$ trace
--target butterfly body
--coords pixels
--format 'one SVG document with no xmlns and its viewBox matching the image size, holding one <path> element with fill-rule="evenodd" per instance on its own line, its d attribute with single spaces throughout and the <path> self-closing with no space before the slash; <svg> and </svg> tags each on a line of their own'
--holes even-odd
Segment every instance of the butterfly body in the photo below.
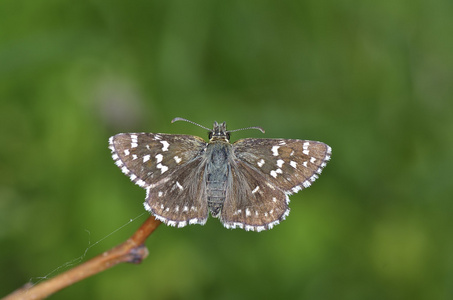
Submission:
<svg viewBox="0 0 453 300">
<path fill-rule="evenodd" d="M 146 189 L 145 208 L 161 221 L 172 226 L 183 227 L 189 224 L 205 224 L 209 213 L 214 217 L 218 217 L 225 227 L 257 231 L 270 229 L 289 214 L 289 195 L 309 186 L 315 181 L 330 158 L 331 148 L 324 143 L 312 141 L 284 139 L 241 139 L 230 145 L 230 132 L 226 130 L 226 124 L 215 123 L 209 134 L 209 143 L 196 136 L 167 134 L 135 133 L 118 134 L 110 138 L 110 147 L 115 164 L 138 185 Z"/>
<path fill-rule="evenodd" d="M 226 197 L 226 193 L 228 182 L 232 179 L 229 178 L 230 172 L 230 166 L 233 153 L 231 145 L 227 142 L 221 141 L 212 141 L 207 145 L 206 154 L 206 158 L 205 177 L 207 197 L 208 207 L 213 217 L 218 217 Z"/>
</svg>

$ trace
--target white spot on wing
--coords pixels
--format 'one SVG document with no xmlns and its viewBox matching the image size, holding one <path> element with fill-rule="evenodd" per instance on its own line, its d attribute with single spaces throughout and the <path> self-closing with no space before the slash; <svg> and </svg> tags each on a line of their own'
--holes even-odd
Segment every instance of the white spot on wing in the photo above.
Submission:
<svg viewBox="0 0 453 300">
<path fill-rule="evenodd" d="M 161 174 L 162 174 L 168 170 L 168 167 L 159 163 L 156 167 L 159 169 L 161 169 Z"/>
<path fill-rule="evenodd" d="M 259 189 L 259 186 L 255 186 L 257 187 L 252 191 L 252 194 L 256 193 Z"/>
<path fill-rule="evenodd" d="M 302 189 L 303 188 L 299 186 L 295 186 L 297 187 L 292 188 L 291 192 L 294 193 L 296 193 Z"/>
<path fill-rule="evenodd" d="M 131 148 L 134 148 L 138 146 L 138 136 L 134 134 L 132 134 L 131 136 L 130 134 L 131 140 Z"/>
<path fill-rule="evenodd" d="M 237 227 L 242 229 L 244 228 L 242 223 L 236 222 L 231 223 L 233 224 L 228 224 L 228 227 L 226 228 L 231 228 L 233 229 Z M 227 226 L 226 224 L 225 226 Z"/>
<path fill-rule="evenodd" d="M 246 210 L 246 215 L 247 217 L 251 215 L 251 213 L 249 209 L 247 207 Z"/>
<path fill-rule="evenodd" d="M 162 154 L 158 154 L 154 157 L 156 158 L 156 162 L 158 163 L 162 162 L 163 158 L 163 155 Z"/>
<path fill-rule="evenodd" d="M 272 150 L 274 156 L 278 156 L 279 155 L 278 150 L 280 147 L 281 146 L 273 146 L 271 150 Z"/>
<path fill-rule="evenodd" d="M 275 190 L 275 187 L 273 185 L 268 182 L 265 182 L 267 183 L 265 184 L 273 190 Z"/>
<path fill-rule="evenodd" d="M 140 180 L 136 181 L 136 184 L 140 186 L 140 187 L 144 187 L 146 184 L 143 180 Z"/>
<path fill-rule="evenodd" d="M 127 175 L 129 172 L 129 170 L 125 167 L 123 166 L 121 170 L 122 170 L 123 173 Z"/>
<path fill-rule="evenodd" d="M 297 166 L 297 163 L 294 161 L 290 161 L 290 165 L 294 168 L 298 167 Z"/>
<path fill-rule="evenodd" d="M 144 163 L 150 159 L 150 155 L 145 155 L 143 158 L 143 163 Z"/>
<path fill-rule="evenodd" d="M 174 159 L 177 164 L 179 164 L 182 160 L 180 157 L 176 156 L 175 155 Z"/>
<path fill-rule="evenodd" d="M 331 156 L 329 155 L 328 154 L 325 158 L 326 161 L 330 160 Z"/>
<path fill-rule="evenodd" d="M 257 233 L 258 232 L 262 231 L 266 229 L 265 226 L 257 226 L 256 229 Z"/>
<path fill-rule="evenodd" d="M 167 219 L 163 217 L 158 215 L 154 215 L 155 219 L 156 219 L 162 222 L 166 223 L 167 221 Z"/>
<path fill-rule="evenodd" d="M 259 162 L 258 160 L 258 163 L 257 163 L 259 167 L 262 167 L 264 164 L 265 162 L 262 158 Z"/>
<path fill-rule="evenodd" d="M 130 153 L 131 152 L 127 149 L 126 150 L 125 148 L 124 153 L 127 157 Z"/>
<path fill-rule="evenodd" d="M 303 150 L 302 152 L 304 153 L 302 154 L 309 155 L 309 150 Z"/>
<path fill-rule="evenodd" d="M 183 190 L 183 188 L 181 184 L 177 181 L 176 182 L 177 187 L 181 190 Z"/>
<path fill-rule="evenodd" d="M 284 161 L 280 159 L 278 160 L 277 161 L 277 165 L 280 169 L 283 165 L 284 163 Z"/>
<path fill-rule="evenodd" d="M 274 177 L 275 178 L 276 178 L 278 174 L 282 174 L 282 170 L 280 169 L 276 169 L 278 170 L 272 170 L 270 173 L 270 175 Z"/>
<path fill-rule="evenodd" d="M 311 157 L 310 159 L 310 163 L 315 163 L 316 159 L 315 157 Z"/>
<path fill-rule="evenodd" d="M 169 146 L 170 144 L 166 141 L 160 141 L 161 144 L 162 142 L 163 148 L 162 146 L 162 151 L 168 151 Z"/>
</svg>

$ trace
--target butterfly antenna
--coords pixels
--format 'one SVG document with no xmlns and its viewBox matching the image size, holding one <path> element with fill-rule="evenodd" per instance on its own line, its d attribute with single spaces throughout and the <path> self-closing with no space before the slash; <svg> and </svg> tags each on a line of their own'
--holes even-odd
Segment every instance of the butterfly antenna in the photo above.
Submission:
<svg viewBox="0 0 453 300">
<path fill-rule="evenodd" d="M 193 124 L 209 131 L 213 131 L 212 130 L 206 127 L 194 122 L 183 118 L 177 117 L 175 118 L 170 122 L 173 123 L 177 121 L 185 121 Z"/>
<path fill-rule="evenodd" d="M 265 133 L 265 130 L 263 128 L 256 126 L 252 126 L 254 127 L 249 127 L 238 129 L 227 131 L 231 133 L 231 132 L 242 131 L 240 130 L 256 129 L 262 132 L 263 133 Z"/>
</svg>

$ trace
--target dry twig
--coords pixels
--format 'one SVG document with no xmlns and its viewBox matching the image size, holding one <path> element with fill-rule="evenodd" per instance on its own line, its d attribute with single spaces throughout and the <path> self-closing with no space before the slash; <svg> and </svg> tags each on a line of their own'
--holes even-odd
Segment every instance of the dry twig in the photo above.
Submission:
<svg viewBox="0 0 453 300">
<path fill-rule="evenodd" d="M 161 223 L 152 216 L 150 216 L 134 234 L 127 240 L 121 244 L 93 258 L 86 262 L 52 278 L 32 286 L 28 284 L 6 296 L 3 300 L 14 300 L 43 299 L 64 288 L 93 275 L 99 273 L 120 263 L 128 262 L 137 264 L 147 257 L 149 251 L 144 244 L 147 238 Z"/>
</svg>

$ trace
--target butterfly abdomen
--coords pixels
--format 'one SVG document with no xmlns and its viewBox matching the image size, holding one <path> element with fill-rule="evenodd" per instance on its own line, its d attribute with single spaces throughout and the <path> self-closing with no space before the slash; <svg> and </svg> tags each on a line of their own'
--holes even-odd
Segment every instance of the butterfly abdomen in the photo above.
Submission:
<svg viewBox="0 0 453 300">
<path fill-rule="evenodd" d="M 216 141 L 209 144 L 206 153 L 207 157 L 206 170 L 206 187 L 208 206 L 212 216 L 217 217 L 222 210 L 226 195 L 227 180 L 229 173 L 229 166 L 228 161 L 232 151 L 231 145 L 222 141 Z"/>
</svg>

